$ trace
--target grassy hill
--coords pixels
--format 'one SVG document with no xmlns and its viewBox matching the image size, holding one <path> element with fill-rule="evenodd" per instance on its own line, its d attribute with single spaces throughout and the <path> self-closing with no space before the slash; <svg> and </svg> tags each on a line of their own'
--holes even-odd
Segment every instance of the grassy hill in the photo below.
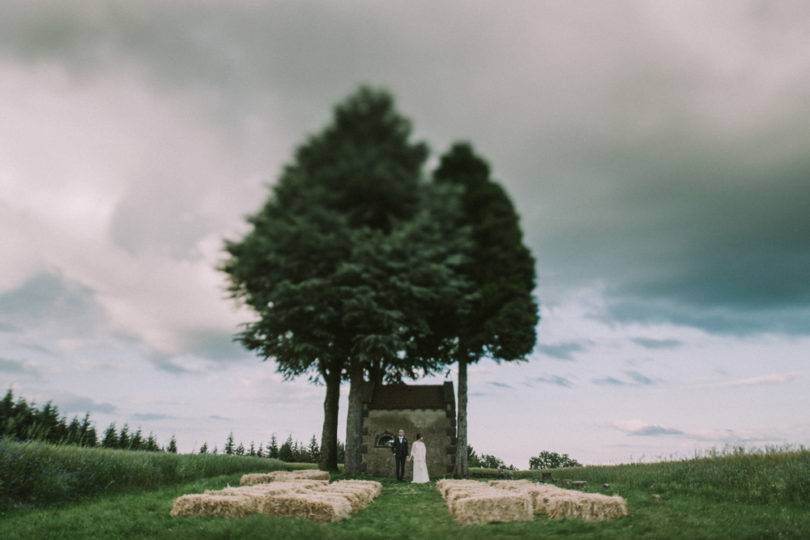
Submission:
<svg viewBox="0 0 810 540">
<path fill-rule="evenodd" d="M 347 521 L 328 525 L 256 515 L 237 520 L 203 517 L 181 519 L 168 516 L 175 497 L 238 484 L 241 472 L 207 474 L 205 468 L 182 465 L 207 456 L 178 456 L 176 471 L 197 470 L 191 478 L 166 479 L 151 487 L 132 486 L 117 492 L 100 492 L 64 502 L 57 501 L 45 506 L 5 509 L 0 516 L 0 538 L 265 538 L 272 537 L 295 538 L 509 538 L 543 537 L 610 538 L 810 538 L 810 452 L 803 449 L 747 453 L 739 451 L 717 456 L 659 463 L 575 468 L 551 471 L 556 480 L 587 480 L 587 490 L 622 495 L 628 501 L 629 517 L 610 522 L 553 521 L 539 516 L 532 522 L 463 527 L 455 525 L 434 485 L 401 484 L 383 478 L 384 492 L 370 506 Z M 245 457 L 208 456 L 228 462 L 244 459 L 245 469 L 255 470 L 256 463 Z M 516 477 L 539 477 L 540 471 L 520 471 Z M 275 468 L 288 466 L 279 462 L 263 464 Z M 9 464 L 0 458 L 0 468 Z"/>
</svg>

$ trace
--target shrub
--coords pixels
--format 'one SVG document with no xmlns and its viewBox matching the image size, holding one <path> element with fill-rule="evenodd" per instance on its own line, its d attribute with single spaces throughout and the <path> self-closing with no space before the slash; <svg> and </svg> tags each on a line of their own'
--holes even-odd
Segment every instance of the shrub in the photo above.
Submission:
<svg viewBox="0 0 810 540">
<path fill-rule="evenodd" d="M 567 453 L 561 455 L 555 452 L 543 451 L 537 456 L 529 459 L 529 469 L 532 470 L 553 469 L 557 469 L 569 467 L 581 467 L 581 464 L 574 459 L 570 458 Z"/>
</svg>

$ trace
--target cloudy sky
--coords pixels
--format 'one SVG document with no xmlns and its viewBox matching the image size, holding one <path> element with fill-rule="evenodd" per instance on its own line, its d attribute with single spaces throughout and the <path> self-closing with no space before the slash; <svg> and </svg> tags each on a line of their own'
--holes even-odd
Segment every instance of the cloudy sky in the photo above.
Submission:
<svg viewBox="0 0 810 540">
<path fill-rule="evenodd" d="M 112 421 L 154 432 L 163 444 L 175 433 L 182 452 L 222 444 L 230 431 L 243 442 L 321 434 L 323 389 L 304 380 L 288 382 L 230 340 L 239 323 L 251 318 L 227 299 L 217 270 L 224 238 L 238 238 L 299 142 L 328 123 L 332 106 L 363 83 L 389 89 L 435 157 L 457 139 L 471 140 L 513 197 L 537 265 L 542 319 L 531 361 L 515 365 L 481 362 L 470 371 L 470 443 L 524 469 L 541 450 L 565 452 L 585 463 L 612 463 L 688 456 L 727 445 L 810 444 L 810 319 L 810 7 L 802 1 L 585 2 L 495 1 L 111 2 L 5 0 L 0 10 L 0 388 L 41 404 L 51 399 L 67 415 L 88 413 L 101 430 Z"/>
</svg>

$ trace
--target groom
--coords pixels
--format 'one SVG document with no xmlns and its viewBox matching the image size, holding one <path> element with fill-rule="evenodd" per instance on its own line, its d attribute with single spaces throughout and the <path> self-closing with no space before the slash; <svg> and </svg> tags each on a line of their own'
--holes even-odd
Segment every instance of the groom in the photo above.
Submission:
<svg viewBox="0 0 810 540">
<path fill-rule="evenodd" d="M 392 451 L 395 457 L 396 467 L 396 475 L 398 481 L 403 481 L 405 470 L 405 464 L 408 457 L 408 442 L 404 435 L 404 429 L 399 429 L 398 434 L 392 445 Z"/>
</svg>

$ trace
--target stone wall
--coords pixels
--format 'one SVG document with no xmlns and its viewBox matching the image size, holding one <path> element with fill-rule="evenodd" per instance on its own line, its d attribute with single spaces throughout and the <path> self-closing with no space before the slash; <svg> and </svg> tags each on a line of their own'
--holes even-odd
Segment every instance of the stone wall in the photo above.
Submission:
<svg viewBox="0 0 810 540">
<path fill-rule="evenodd" d="M 389 446 L 379 448 L 376 444 L 380 437 L 386 434 L 396 436 L 399 429 L 403 429 L 410 445 L 416 440 L 416 433 L 422 433 L 427 452 L 427 464 L 431 480 L 439 479 L 452 473 L 455 457 L 455 419 L 454 410 L 428 409 L 407 409 L 393 410 L 389 409 L 373 410 L 366 411 L 363 421 L 363 439 L 362 443 L 363 469 L 366 474 L 384 477 L 395 477 L 395 464 L 393 455 Z M 407 463 L 406 468 L 406 479 L 412 478 L 412 463 Z"/>
</svg>

